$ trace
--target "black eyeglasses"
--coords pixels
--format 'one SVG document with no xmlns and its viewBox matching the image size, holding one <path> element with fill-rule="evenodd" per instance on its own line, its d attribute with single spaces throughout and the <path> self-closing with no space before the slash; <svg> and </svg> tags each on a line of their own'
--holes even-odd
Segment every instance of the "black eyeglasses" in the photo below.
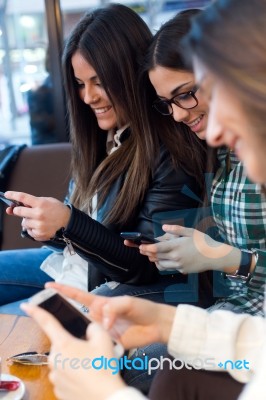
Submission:
<svg viewBox="0 0 266 400">
<path fill-rule="evenodd" d="M 158 100 L 154 101 L 153 106 L 157 111 L 163 115 L 164 115 L 168 116 L 173 114 L 173 111 L 172 104 L 174 104 L 179 107 L 183 109 L 191 109 L 195 108 L 198 104 L 198 100 L 195 94 L 198 90 L 198 86 L 195 86 L 192 90 L 187 92 L 181 93 L 175 96 L 168 100 Z"/>
</svg>

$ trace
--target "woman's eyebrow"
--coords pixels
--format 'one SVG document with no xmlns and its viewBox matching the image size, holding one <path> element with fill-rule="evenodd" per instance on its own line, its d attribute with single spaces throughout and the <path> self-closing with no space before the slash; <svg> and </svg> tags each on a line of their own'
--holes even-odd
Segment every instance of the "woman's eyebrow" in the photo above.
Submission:
<svg viewBox="0 0 266 400">
<path fill-rule="evenodd" d="M 186 82 L 180 85 L 175 88 L 170 92 L 171 96 L 173 96 L 181 89 L 185 86 L 186 86 L 192 83 L 192 81 L 187 81 L 189 82 Z"/>
<path fill-rule="evenodd" d="M 178 95 L 179 90 L 183 88 L 183 87 L 188 85 L 192 83 L 192 81 L 188 81 L 188 82 L 183 83 L 179 85 L 172 90 L 170 92 L 170 96 L 173 97 L 176 95 Z M 158 93 L 157 96 L 157 97 L 163 100 L 163 99 L 167 99 L 166 97 L 162 96 L 161 97 Z"/>
<path fill-rule="evenodd" d="M 95 75 L 91 77 L 90 76 L 89 80 L 94 81 L 98 80 L 99 79 L 97 75 Z"/>
<path fill-rule="evenodd" d="M 95 75 L 93 76 L 88 78 L 88 80 L 95 82 L 96 81 L 99 79 L 97 75 Z M 76 81 L 84 82 L 83 81 L 83 80 L 75 76 L 74 77 Z"/>
</svg>

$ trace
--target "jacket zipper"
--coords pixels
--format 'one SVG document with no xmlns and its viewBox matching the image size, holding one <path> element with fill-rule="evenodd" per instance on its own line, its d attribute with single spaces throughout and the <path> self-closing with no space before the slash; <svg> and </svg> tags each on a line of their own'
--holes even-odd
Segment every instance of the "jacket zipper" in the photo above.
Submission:
<svg viewBox="0 0 266 400">
<path fill-rule="evenodd" d="M 65 242 L 69 252 L 71 256 L 76 254 L 76 251 L 75 251 L 71 241 L 63 235 L 63 239 Z"/>
<path fill-rule="evenodd" d="M 127 272 L 130 270 L 121 267 L 107 260 L 95 253 L 89 251 L 83 247 L 74 242 L 62 235 L 63 239 L 64 240 L 69 251 L 70 255 L 72 255 L 76 254 L 76 252 L 73 246 L 73 245 L 75 246 L 87 254 L 90 254 L 95 256 L 107 264 L 122 270 Z"/>
</svg>

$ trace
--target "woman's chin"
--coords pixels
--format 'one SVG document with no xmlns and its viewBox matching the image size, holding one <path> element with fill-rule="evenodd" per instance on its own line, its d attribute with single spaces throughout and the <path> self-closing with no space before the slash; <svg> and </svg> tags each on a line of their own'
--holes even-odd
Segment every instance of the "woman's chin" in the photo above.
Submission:
<svg viewBox="0 0 266 400">
<path fill-rule="evenodd" d="M 202 140 L 206 140 L 206 132 L 204 129 L 203 131 L 195 132 L 194 132 L 197 136 L 198 138 Z"/>
</svg>

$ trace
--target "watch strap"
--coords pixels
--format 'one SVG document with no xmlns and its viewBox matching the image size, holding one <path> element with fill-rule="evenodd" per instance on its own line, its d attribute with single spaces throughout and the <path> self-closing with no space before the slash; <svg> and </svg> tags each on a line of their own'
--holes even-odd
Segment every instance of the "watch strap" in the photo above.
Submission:
<svg viewBox="0 0 266 400">
<path fill-rule="evenodd" d="M 241 251 L 241 258 L 240 265 L 237 272 L 239 275 L 248 277 L 248 275 L 249 275 L 252 262 L 252 259 L 253 253 L 244 251 Z"/>
<path fill-rule="evenodd" d="M 226 274 L 227 278 L 234 280 L 239 280 L 246 281 L 249 279 L 250 275 L 250 270 L 252 262 L 252 258 L 253 254 L 252 252 L 245 251 L 241 251 L 241 258 L 239 267 L 237 271 L 233 274 Z"/>
</svg>

